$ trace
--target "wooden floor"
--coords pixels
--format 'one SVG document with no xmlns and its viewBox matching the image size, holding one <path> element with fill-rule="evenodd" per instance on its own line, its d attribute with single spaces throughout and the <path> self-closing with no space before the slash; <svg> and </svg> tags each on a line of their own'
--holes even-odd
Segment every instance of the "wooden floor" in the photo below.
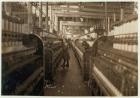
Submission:
<svg viewBox="0 0 140 98">
<path fill-rule="evenodd" d="M 57 74 L 55 78 L 56 82 L 56 88 L 45 88 L 45 96 L 91 96 L 90 90 L 89 89 L 85 83 L 84 84 L 83 79 L 81 73 L 80 68 L 76 59 L 72 50 L 68 51 L 70 52 L 70 65 L 69 69 L 65 70 L 61 69 L 63 68 L 58 68 Z"/>
</svg>

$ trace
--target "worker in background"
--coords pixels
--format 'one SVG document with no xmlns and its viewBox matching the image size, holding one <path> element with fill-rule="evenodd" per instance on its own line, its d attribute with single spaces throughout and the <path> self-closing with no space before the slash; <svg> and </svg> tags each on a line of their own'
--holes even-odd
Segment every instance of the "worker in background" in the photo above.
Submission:
<svg viewBox="0 0 140 98">
<path fill-rule="evenodd" d="M 55 88 L 56 87 L 55 84 L 53 77 L 53 53 L 54 53 L 52 49 L 52 43 L 48 43 L 47 46 L 47 48 L 45 52 L 45 78 L 46 82 L 45 80 L 46 84 L 45 89 L 46 87 L 51 88 Z"/>
<path fill-rule="evenodd" d="M 57 32 L 54 28 L 52 32 L 55 34 L 57 34 Z"/>
<path fill-rule="evenodd" d="M 82 44 L 84 48 L 83 61 L 84 59 L 84 81 L 88 81 L 89 79 L 89 74 L 90 68 L 89 70 L 90 66 L 90 55 L 91 53 L 90 48 L 87 42 L 85 41 L 84 40 Z"/>
<path fill-rule="evenodd" d="M 71 48 L 71 40 L 69 39 L 67 39 L 68 47 Z"/>
<path fill-rule="evenodd" d="M 70 60 L 69 51 L 68 44 L 65 42 L 62 43 L 63 54 L 62 58 L 63 60 L 63 64 L 62 65 L 63 69 L 67 67 L 68 69 L 69 65 L 69 58 Z"/>
</svg>

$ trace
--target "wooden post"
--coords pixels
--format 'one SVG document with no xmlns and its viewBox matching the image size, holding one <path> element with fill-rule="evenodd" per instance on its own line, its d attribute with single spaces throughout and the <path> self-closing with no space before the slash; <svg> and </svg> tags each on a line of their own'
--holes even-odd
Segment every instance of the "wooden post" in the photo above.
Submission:
<svg viewBox="0 0 140 98">
<path fill-rule="evenodd" d="M 28 32 L 31 33 L 32 31 L 32 6 L 30 2 L 27 3 L 28 11 Z"/>
<path fill-rule="evenodd" d="M 48 6 L 48 1 L 46 4 L 46 31 L 49 31 L 48 24 L 48 9 L 49 11 Z"/>
<path fill-rule="evenodd" d="M 40 3 L 39 16 L 39 26 L 41 29 L 42 25 L 42 3 Z"/>
<path fill-rule="evenodd" d="M 114 12 L 113 17 L 113 21 L 116 22 L 116 14 Z"/>
<path fill-rule="evenodd" d="M 120 20 L 122 21 L 124 17 L 124 11 L 121 7 L 120 12 Z"/>
</svg>

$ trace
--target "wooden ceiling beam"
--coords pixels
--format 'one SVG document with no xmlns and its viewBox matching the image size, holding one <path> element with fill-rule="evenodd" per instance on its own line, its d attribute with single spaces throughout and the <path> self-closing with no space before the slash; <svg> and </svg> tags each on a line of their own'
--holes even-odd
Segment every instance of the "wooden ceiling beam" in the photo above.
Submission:
<svg viewBox="0 0 140 98">
<path fill-rule="evenodd" d="M 77 17 L 90 18 L 103 19 L 106 17 L 105 13 L 94 13 L 80 12 L 74 12 L 76 13 L 72 12 L 67 12 L 63 13 L 57 13 L 55 14 L 59 17 Z M 113 18 L 113 14 L 107 14 L 107 16 Z M 116 15 L 116 18 L 120 17 L 120 15 Z"/>
<path fill-rule="evenodd" d="M 55 7 L 51 9 L 58 11 L 61 10 L 59 11 L 64 10 L 80 11 L 86 12 L 99 13 L 105 13 L 105 9 L 103 8 L 98 8 L 94 9 L 88 8 L 74 8 L 60 7 Z M 113 9 L 109 9 L 108 8 L 107 13 L 120 13 L 120 9 L 115 9 L 117 10 Z M 124 8 L 124 13 L 129 14 L 130 14 L 134 11 L 132 10 L 125 10 Z"/>
<path fill-rule="evenodd" d="M 86 8 L 90 7 L 93 8 L 104 8 L 105 6 L 105 2 L 48 2 L 49 7 L 50 5 L 59 6 L 63 5 L 76 6 L 82 6 Z M 121 7 L 122 8 L 128 9 L 128 10 L 133 8 L 133 6 L 134 2 L 106 2 L 108 10 L 109 9 L 117 9 Z M 45 5 L 45 2 L 42 4 Z"/>
</svg>

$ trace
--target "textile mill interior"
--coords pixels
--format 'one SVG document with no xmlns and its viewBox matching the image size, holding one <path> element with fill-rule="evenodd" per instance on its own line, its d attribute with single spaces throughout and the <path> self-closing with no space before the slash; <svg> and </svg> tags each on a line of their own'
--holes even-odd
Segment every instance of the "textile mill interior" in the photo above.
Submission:
<svg viewBox="0 0 140 98">
<path fill-rule="evenodd" d="M 40 2 L 2 2 L 1 37 L 2 35 L 1 48 L 2 52 L 1 53 L 2 58 L 1 69 L 1 95 L 42 96 L 138 96 L 138 2 L 132 0 L 127 2 L 105 2 L 67 2 L 46 2 L 48 1 Z"/>
</svg>

